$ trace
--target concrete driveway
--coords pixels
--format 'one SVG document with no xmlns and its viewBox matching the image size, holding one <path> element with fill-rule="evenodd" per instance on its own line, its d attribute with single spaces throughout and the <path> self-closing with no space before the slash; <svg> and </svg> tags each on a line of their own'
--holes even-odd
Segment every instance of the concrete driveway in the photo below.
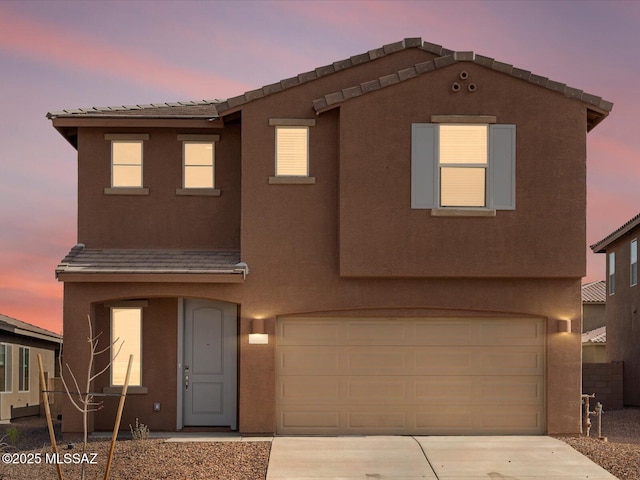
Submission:
<svg viewBox="0 0 640 480">
<path fill-rule="evenodd" d="M 615 480 L 615 477 L 563 442 L 550 437 L 536 436 L 462 437 L 357 436 L 351 437 L 274 437 L 266 480 L 294 479 L 299 480 L 329 479 L 360 480 L 389 479 L 409 480 L 420 479 L 461 480 L 575 480 L 579 479 L 600 480 Z"/>
</svg>

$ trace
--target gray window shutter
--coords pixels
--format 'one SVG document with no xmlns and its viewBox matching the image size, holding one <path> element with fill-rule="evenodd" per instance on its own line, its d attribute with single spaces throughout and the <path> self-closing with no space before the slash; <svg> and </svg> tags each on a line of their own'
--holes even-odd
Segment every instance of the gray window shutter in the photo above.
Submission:
<svg viewBox="0 0 640 480">
<path fill-rule="evenodd" d="M 421 124 L 412 124 L 412 143 L 411 166 L 411 209 L 431 209 L 437 207 L 437 163 L 438 141 L 438 124 Z"/>
<path fill-rule="evenodd" d="M 515 210 L 515 162 L 516 140 L 516 125 L 490 125 L 489 137 L 490 141 L 489 147 L 490 203 L 489 207 L 498 210 Z"/>
</svg>

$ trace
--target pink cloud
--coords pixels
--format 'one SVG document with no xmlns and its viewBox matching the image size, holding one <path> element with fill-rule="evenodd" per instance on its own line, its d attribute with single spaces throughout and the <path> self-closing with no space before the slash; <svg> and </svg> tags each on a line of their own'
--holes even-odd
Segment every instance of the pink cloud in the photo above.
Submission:
<svg viewBox="0 0 640 480">
<path fill-rule="evenodd" d="M 88 71 L 117 78 L 123 78 L 142 85 L 151 85 L 194 98 L 206 98 L 235 95 L 250 88 L 248 85 L 209 73 L 171 64 L 149 52 L 139 51 L 133 47 L 117 48 L 92 37 L 18 15 L 7 9 L 0 8 L 0 49 L 17 56 L 29 58 L 36 61 L 52 63 L 62 67 Z"/>
</svg>

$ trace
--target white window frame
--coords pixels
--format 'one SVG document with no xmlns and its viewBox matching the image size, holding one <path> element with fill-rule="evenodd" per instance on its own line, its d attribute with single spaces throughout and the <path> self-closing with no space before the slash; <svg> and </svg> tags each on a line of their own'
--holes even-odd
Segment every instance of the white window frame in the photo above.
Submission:
<svg viewBox="0 0 640 480">
<path fill-rule="evenodd" d="M 124 383 L 114 383 L 114 355 L 119 354 L 116 358 L 119 362 L 119 365 L 124 365 L 124 369 L 123 376 L 126 376 L 126 366 L 128 363 L 129 356 L 124 353 L 125 349 L 119 350 L 123 340 L 116 337 L 114 333 L 114 312 L 118 310 L 135 310 L 139 312 L 138 319 L 139 325 L 138 329 L 139 339 L 139 345 L 134 348 L 134 354 L 133 365 L 138 363 L 139 379 L 130 379 L 129 384 L 130 387 L 138 387 L 142 386 L 143 352 L 142 353 L 143 333 L 143 311 L 142 307 L 118 307 L 110 307 L 110 328 L 111 348 L 110 359 L 111 363 L 110 372 L 110 386 L 121 387 Z M 138 358 L 136 358 L 136 352 Z"/>
<path fill-rule="evenodd" d="M 610 296 L 615 294 L 616 285 L 615 284 L 615 270 L 616 272 L 615 263 L 615 256 L 616 258 L 615 252 L 610 252 L 608 255 L 608 292 Z"/>
<path fill-rule="evenodd" d="M 144 168 L 144 155 L 143 142 L 138 140 L 115 140 L 111 142 L 111 188 L 143 188 Z M 122 144 L 131 145 L 139 145 L 140 149 L 140 163 L 116 163 L 116 159 L 115 150 L 118 145 L 124 145 Z M 125 184 L 115 185 L 116 173 L 120 166 L 125 168 L 132 167 L 139 171 L 139 182 L 135 184 Z"/>
<path fill-rule="evenodd" d="M 411 131 L 411 209 L 430 209 L 432 216 L 495 216 L 497 210 L 516 210 L 516 124 L 497 124 L 495 115 L 431 115 L 431 123 L 412 123 Z M 440 184 L 440 124 L 468 124 L 487 125 L 487 141 L 488 150 L 485 174 L 485 206 L 443 206 L 441 201 Z"/>
<path fill-rule="evenodd" d="M 13 367 L 12 350 L 12 345 L 5 343 L 0 343 L 0 348 L 4 353 L 4 378 L 5 382 L 4 389 L 0 390 L 0 393 L 11 393 L 13 385 L 12 384 L 12 371 Z"/>
<path fill-rule="evenodd" d="M 630 285 L 635 287 L 638 283 L 638 243 L 637 238 L 630 241 Z"/>
<path fill-rule="evenodd" d="M 182 172 L 183 184 L 183 189 L 188 189 L 207 188 L 211 189 L 215 188 L 215 142 L 191 141 L 183 141 L 183 168 Z M 211 163 L 206 165 L 198 164 L 187 164 L 187 145 L 198 145 L 211 146 L 212 151 L 211 154 Z M 206 180 L 210 180 L 210 185 L 200 186 L 191 186 L 187 185 L 187 172 L 192 169 L 196 170 L 201 169 L 211 169 L 211 178 Z"/>
<path fill-rule="evenodd" d="M 20 346 L 18 352 L 18 392 L 29 392 L 30 390 L 31 357 L 30 352 L 30 347 Z"/>
<path fill-rule="evenodd" d="M 438 174 L 439 180 L 437 185 L 438 191 L 438 204 L 443 208 L 487 208 L 489 191 L 488 184 L 488 177 L 487 173 L 489 168 L 489 131 L 488 124 L 456 123 L 444 123 L 439 125 L 438 151 Z M 484 163 L 446 162 L 441 162 L 442 154 L 442 126 L 449 127 L 459 127 L 463 126 L 484 127 L 486 135 L 486 149 L 484 159 Z M 483 200 L 481 205 L 444 205 L 443 196 L 443 169 L 466 169 L 483 170 Z"/>
</svg>

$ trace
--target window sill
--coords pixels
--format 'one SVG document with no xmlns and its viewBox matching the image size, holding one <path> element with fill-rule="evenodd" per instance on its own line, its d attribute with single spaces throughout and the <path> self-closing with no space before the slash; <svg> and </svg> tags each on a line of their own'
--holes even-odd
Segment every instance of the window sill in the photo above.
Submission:
<svg viewBox="0 0 640 480">
<path fill-rule="evenodd" d="M 496 209 L 478 208 L 437 208 L 431 210 L 431 216 L 448 217 L 496 217 Z"/>
<path fill-rule="evenodd" d="M 149 188 L 127 187 L 111 187 L 109 188 L 104 188 L 104 194 L 107 195 L 149 195 Z"/>
<path fill-rule="evenodd" d="M 148 388 L 141 386 L 129 386 L 127 389 L 127 395 L 132 394 L 148 394 Z M 102 392 L 104 394 L 122 394 L 122 386 L 112 386 L 110 387 L 103 387 Z"/>
<path fill-rule="evenodd" d="M 179 196 L 221 196 L 221 190 L 212 188 L 178 188 L 175 193 Z"/>
<path fill-rule="evenodd" d="M 315 177 L 297 176 L 271 176 L 268 180 L 268 184 L 295 184 L 299 185 L 304 184 L 315 184 L 316 182 Z"/>
</svg>

